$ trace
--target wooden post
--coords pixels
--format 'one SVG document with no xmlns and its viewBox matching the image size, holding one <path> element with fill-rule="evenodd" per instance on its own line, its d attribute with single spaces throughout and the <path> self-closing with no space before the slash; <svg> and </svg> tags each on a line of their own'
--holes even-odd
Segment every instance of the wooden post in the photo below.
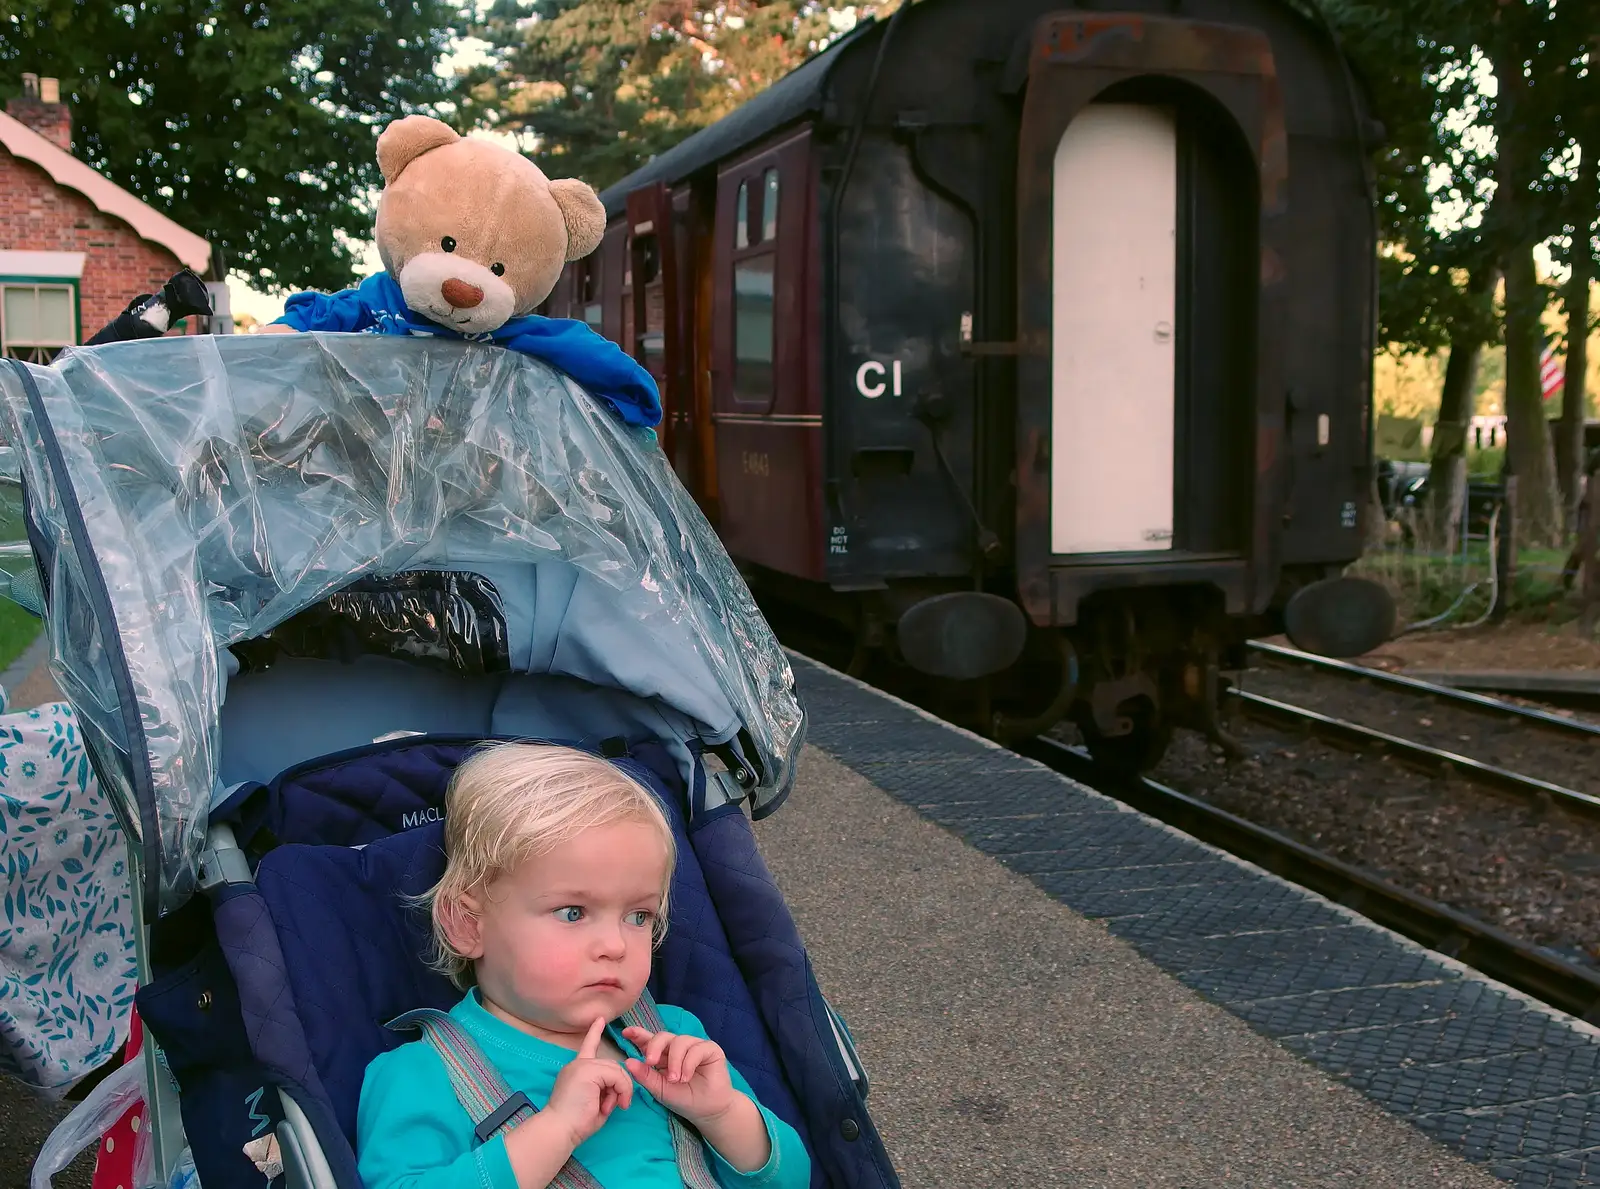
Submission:
<svg viewBox="0 0 1600 1189">
<path fill-rule="evenodd" d="M 1584 489 L 1579 508 L 1577 549 L 1582 578 L 1580 598 L 1581 609 L 1580 630 L 1586 635 L 1592 632 L 1600 612 L 1600 559 L 1597 554 L 1600 544 L 1600 503 L 1600 485 L 1596 481 L 1596 471 L 1591 469 L 1584 481 Z"/>
<path fill-rule="evenodd" d="M 1491 619 L 1497 623 L 1503 621 L 1509 609 L 1516 568 L 1516 528 L 1517 476 L 1511 471 L 1509 450 L 1507 464 L 1502 473 L 1503 493 L 1495 560 L 1497 579 L 1494 604 L 1491 610 Z"/>
</svg>

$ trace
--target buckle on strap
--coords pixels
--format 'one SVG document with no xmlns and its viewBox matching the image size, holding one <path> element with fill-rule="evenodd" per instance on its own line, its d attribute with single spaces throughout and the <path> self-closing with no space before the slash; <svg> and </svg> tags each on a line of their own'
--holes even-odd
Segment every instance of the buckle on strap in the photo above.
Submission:
<svg viewBox="0 0 1600 1189">
<path fill-rule="evenodd" d="M 535 1113 L 533 1106 L 524 1092 L 519 1090 L 515 1092 L 475 1127 L 475 1135 L 480 1143 L 487 1143 L 495 1134 L 521 1111 L 526 1110 L 531 1114 Z"/>
</svg>

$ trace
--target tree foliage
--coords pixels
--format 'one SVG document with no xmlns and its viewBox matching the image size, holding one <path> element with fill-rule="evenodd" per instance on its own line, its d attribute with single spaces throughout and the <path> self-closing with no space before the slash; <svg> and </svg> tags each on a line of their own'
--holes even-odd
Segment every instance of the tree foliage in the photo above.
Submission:
<svg viewBox="0 0 1600 1189">
<path fill-rule="evenodd" d="M 1390 136 L 1377 161 L 1382 236 L 1386 241 L 1380 292 L 1383 336 L 1407 351 L 1470 350 L 1503 334 L 1506 347 L 1506 401 L 1511 447 L 1529 539 L 1553 535 L 1559 525 L 1550 440 L 1538 377 L 1543 315 L 1553 292 L 1533 268 L 1535 245 L 1551 243 L 1558 258 L 1594 260 L 1593 226 L 1597 197 L 1577 162 L 1600 151 L 1592 57 L 1600 45 L 1585 7 L 1560 0 L 1508 0 L 1467 6 L 1454 0 L 1329 0 L 1328 11 L 1357 63 Z M 1441 409 L 1443 420 L 1465 420 L 1469 407 Z M 1504 277 L 1503 304 L 1493 303 L 1494 277 Z"/>
<path fill-rule="evenodd" d="M 1431 352 L 1447 346 L 1458 332 L 1488 338 L 1496 333 L 1494 315 L 1483 286 L 1471 279 L 1495 268 L 1495 254 L 1483 236 L 1483 220 L 1493 200 L 1492 157 L 1479 134 L 1483 99 L 1479 93 L 1481 56 L 1473 53 L 1472 41 L 1426 25 L 1428 3 L 1389 4 L 1378 0 L 1333 0 L 1326 7 L 1354 61 L 1386 134 L 1375 160 L 1380 240 L 1380 340 L 1408 351 Z"/>
<path fill-rule="evenodd" d="M 515 134 L 531 157 L 552 176 L 577 176 L 602 189 L 693 132 L 721 118 L 823 47 L 843 26 L 839 13 L 810 0 L 734 0 L 713 6 L 678 0 L 497 0 L 475 32 L 497 49 L 497 60 L 462 79 L 458 119 L 462 127 L 487 126 Z M 857 15 L 883 15 L 895 8 L 895 0 L 856 7 Z"/>
<path fill-rule="evenodd" d="M 100 172 L 222 249 L 227 268 L 240 270 L 262 289 L 337 288 L 350 283 L 359 250 L 350 243 L 371 236 L 370 194 L 380 183 L 374 154 L 376 135 L 390 119 L 439 103 L 451 85 L 433 69 L 460 16 L 449 0 L 134 0 L 121 4 L 72 0 L 0 0 L 0 99 L 16 94 L 23 70 L 59 78 L 74 118 L 74 153 Z"/>
</svg>

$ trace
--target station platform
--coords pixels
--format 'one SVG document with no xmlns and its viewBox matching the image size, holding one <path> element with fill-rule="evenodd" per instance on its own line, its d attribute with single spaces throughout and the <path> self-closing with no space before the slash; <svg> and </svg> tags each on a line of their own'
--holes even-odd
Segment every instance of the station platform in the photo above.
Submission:
<svg viewBox="0 0 1600 1189">
<path fill-rule="evenodd" d="M 907 1189 L 987 1189 L 1404 1187 L 1577 1186 L 1600 1184 L 1600 1033 L 1261 870 L 1196 841 L 1037 764 L 801 657 L 792 658 L 810 721 L 809 743 L 790 802 L 756 828 L 763 851 L 796 916 L 824 990 L 851 1025 L 874 1083 L 869 1103 Z M 22 1189 L 38 1145 L 63 1110 L 0 1078 L 0 1189 Z M 57 696 L 43 672 L 16 687 L 13 709 Z M 87 1157 L 56 1181 L 64 1189 L 88 1189 Z"/>
<path fill-rule="evenodd" d="M 869 1103 L 907 1188 L 930 1186 L 1551 1186 L 1600 1185 L 1600 1031 L 1389 932 L 1337 905 L 1186 836 L 1039 765 L 797 655 L 792 659 L 810 720 L 809 744 L 791 802 L 756 828 L 764 852 L 796 915 L 824 989 L 853 1028 L 874 1083 Z"/>
</svg>

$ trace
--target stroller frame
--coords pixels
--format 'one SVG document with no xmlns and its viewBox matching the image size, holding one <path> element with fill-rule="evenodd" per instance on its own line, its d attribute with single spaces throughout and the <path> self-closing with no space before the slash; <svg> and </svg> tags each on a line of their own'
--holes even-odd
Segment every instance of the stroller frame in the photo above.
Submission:
<svg viewBox="0 0 1600 1189">
<path fill-rule="evenodd" d="M 250 857 L 229 821 L 212 817 L 242 786 L 377 738 L 359 697 L 340 715 L 301 714 L 317 741 L 288 756 L 223 721 L 246 714 L 307 666 L 336 665 L 344 678 L 408 657 L 407 672 L 452 674 L 491 692 L 474 738 L 546 728 L 541 712 L 562 720 L 561 736 L 595 742 L 603 731 L 651 741 L 688 797 L 680 826 L 763 816 L 780 806 L 791 786 L 805 725 L 788 663 L 710 527 L 681 488 L 650 434 L 622 427 L 568 379 L 536 360 L 475 344 L 315 334 L 260 341 L 192 337 L 69 351 L 52 368 L 0 368 L 0 415 L 19 450 L 30 540 L 45 591 L 53 670 L 79 717 L 90 758 L 127 831 L 141 986 L 161 981 L 151 938 L 197 892 L 222 899 L 255 883 Z M 812 1127 L 814 1186 L 891 1188 L 899 1184 L 861 1102 L 869 1086 L 847 1029 L 820 997 L 797 939 L 799 999 L 811 995 L 810 1022 L 792 1037 L 765 1006 L 766 1034 L 745 1039 L 774 1053 Z M 144 1001 L 148 1141 L 162 1185 L 169 1185 L 185 1153 L 183 1101 Z M 280 1152 L 288 1185 L 345 1189 L 308 1107 L 282 1081 L 273 1084 Z M 395 734 L 429 739 L 458 729 L 419 675 L 415 702 L 444 710 Z"/>
</svg>

